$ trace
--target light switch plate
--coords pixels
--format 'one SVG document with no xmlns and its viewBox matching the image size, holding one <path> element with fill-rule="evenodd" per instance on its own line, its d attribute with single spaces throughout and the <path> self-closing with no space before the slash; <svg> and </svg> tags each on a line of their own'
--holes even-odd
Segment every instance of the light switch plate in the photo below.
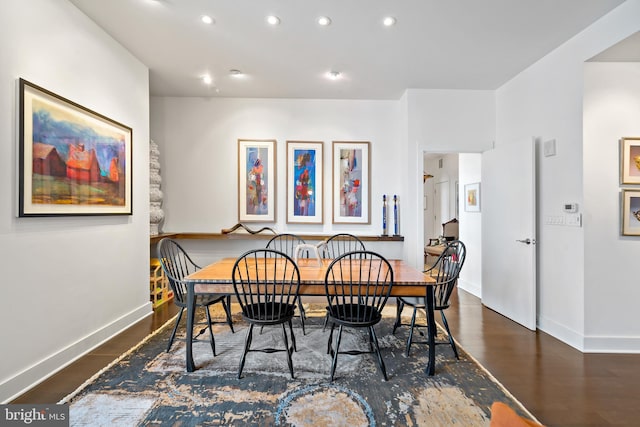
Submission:
<svg viewBox="0 0 640 427">
<path fill-rule="evenodd" d="M 545 157 L 554 156 L 556 155 L 556 141 L 557 140 L 554 139 L 547 141 L 544 142 L 544 155 Z"/>
<path fill-rule="evenodd" d="M 577 213 L 579 214 L 567 214 L 565 217 L 565 224 L 568 226 L 581 227 L 581 214 Z"/>
</svg>

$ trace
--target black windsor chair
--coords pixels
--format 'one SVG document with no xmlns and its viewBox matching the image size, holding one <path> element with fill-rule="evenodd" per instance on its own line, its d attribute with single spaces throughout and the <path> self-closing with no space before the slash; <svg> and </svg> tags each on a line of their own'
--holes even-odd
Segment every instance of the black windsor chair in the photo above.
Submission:
<svg viewBox="0 0 640 427">
<path fill-rule="evenodd" d="M 464 244 L 460 240 L 455 240 L 448 243 L 443 252 L 436 261 L 433 266 L 423 272 L 435 277 L 436 283 L 433 290 L 434 294 L 434 310 L 440 311 L 443 324 L 448 335 L 448 341 L 439 341 L 435 344 L 450 344 L 457 360 L 459 358 L 456 345 L 450 330 L 444 312 L 450 305 L 449 299 L 457 283 L 458 278 L 466 257 L 466 249 Z M 414 328 L 423 328 L 434 327 L 434 334 L 438 335 L 436 325 L 416 325 L 416 318 L 417 310 L 426 310 L 426 297 L 398 297 L 396 319 L 394 326 L 393 334 L 399 326 L 410 326 L 409 334 L 406 346 L 406 355 L 409 355 L 410 348 L 412 343 L 419 343 L 424 344 L 428 341 L 413 341 L 413 336 Z M 410 324 L 405 324 L 401 323 L 401 315 L 405 305 L 412 307 L 413 311 Z M 424 336 L 424 332 L 420 331 L 420 335 Z"/>
<path fill-rule="evenodd" d="M 187 286 L 183 278 L 201 268 L 192 260 L 183 248 L 175 241 L 169 238 L 163 238 L 158 244 L 157 251 L 160 262 L 174 295 L 174 304 L 180 308 L 166 351 L 169 352 L 175 338 L 176 332 L 185 309 L 187 305 Z M 196 295 L 196 308 L 201 307 L 205 309 L 207 327 L 201 329 L 194 339 L 204 333 L 208 327 L 210 335 L 210 342 L 214 356 L 216 356 L 214 335 L 211 327 L 212 323 L 211 314 L 209 310 L 210 306 L 217 303 L 221 303 L 226 315 L 226 320 L 232 332 L 234 331 L 230 310 L 230 297 L 224 295 L 210 294 L 208 295 Z"/>
<path fill-rule="evenodd" d="M 241 378 L 247 353 L 252 351 L 268 353 L 281 352 L 287 352 L 287 361 L 292 379 L 294 375 L 292 359 L 292 352 L 296 350 L 296 343 L 291 321 L 294 316 L 300 283 L 300 274 L 297 266 L 293 259 L 282 252 L 270 249 L 255 249 L 247 252 L 238 258 L 234 264 L 232 277 L 235 294 L 241 307 L 243 319 L 249 323 L 244 348 L 239 367 L 238 378 Z M 251 349 L 254 325 L 257 326 L 282 325 L 284 344 L 284 349 L 272 348 Z M 288 323 L 291 336 L 292 346 L 290 347 L 285 325 Z"/>
<path fill-rule="evenodd" d="M 332 358 L 330 381 L 333 381 L 337 364 L 338 354 L 348 354 L 352 355 L 368 353 L 375 353 L 377 357 L 377 362 L 385 380 L 388 379 L 384 362 L 380 353 L 379 345 L 374 326 L 379 323 L 382 318 L 382 311 L 389 297 L 394 281 L 394 276 L 392 268 L 389 262 L 379 254 L 369 251 L 352 251 L 337 257 L 329 266 L 325 276 L 325 290 L 328 303 L 327 312 L 328 318 L 331 323 L 331 329 L 328 341 L 327 352 Z M 340 346 L 343 327 L 366 328 L 369 336 L 369 351 L 353 349 L 340 351 Z M 333 336 L 336 325 L 339 325 L 335 347 L 333 347 Z"/>
<path fill-rule="evenodd" d="M 365 244 L 357 237 L 348 233 L 339 233 L 328 238 L 325 242 L 326 245 L 323 254 L 323 258 L 334 259 L 345 253 L 355 251 L 361 251 L 365 250 Z"/>
<path fill-rule="evenodd" d="M 334 259 L 346 253 L 354 251 L 362 251 L 366 250 L 364 243 L 356 236 L 348 233 L 338 233 L 325 240 L 325 244 L 322 256 L 323 258 Z M 323 331 L 325 330 L 328 322 L 328 315 L 324 318 Z"/>
<path fill-rule="evenodd" d="M 268 241 L 266 248 L 276 250 L 284 253 L 294 260 L 295 258 L 295 252 L 298 245 L 307 243 L 302 238 L 294 234 L 286 233 L 282 233 L 275 236 Z M 301 298 L 298 298 L 298 307 L 303 335 L 306 335 L 305 326 L 306 315 Z M 304 257 L 308 259 L 308 251 L 304 251 Z"/>
</svg>

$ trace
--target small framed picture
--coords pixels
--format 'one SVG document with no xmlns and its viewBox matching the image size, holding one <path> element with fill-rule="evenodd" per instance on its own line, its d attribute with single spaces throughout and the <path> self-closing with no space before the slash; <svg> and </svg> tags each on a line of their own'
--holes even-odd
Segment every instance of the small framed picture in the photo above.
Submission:
<svg viewBox="0 0 640 427">
<path fill-rule="evenodd" d="M 621 184 L 640 184 L 640 137 L 627 137 L 620 140 L 620 180 Z"/>
<path fill-rule="evenodd" d="M 640 190 L 622 190 L 622 214 L 621 223 L 622 227 L 621 234 L 631 236 L 640 236 Z"/>
<path fill-rule="evenodd" d="M 465 212 L 480 212 L 480 183 L 474 183 L 465 185 Z"/>
<path fill-rule="evenodd" d="M 276 140 L 247 140 L 239 139 L 238 144 L 238 214 L 239 222 L 276 222 L 275 208 L 276 204 L 275 196 L 276 188 L 275 184 L 276 178 Z"/>
</svg>

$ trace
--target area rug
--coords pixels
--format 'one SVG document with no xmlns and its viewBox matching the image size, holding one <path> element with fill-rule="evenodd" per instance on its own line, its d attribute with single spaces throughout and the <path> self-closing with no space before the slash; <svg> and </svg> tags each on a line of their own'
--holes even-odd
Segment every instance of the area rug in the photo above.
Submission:
<svg viewBox="0 0 640 427">
<path fill-rule="evenodd" d="M 207 333 L 192 345 L 197 371 L 186 373 L 184 331 L 169 352 L 165 352 L 174 321 L 171 321 L 91 379 L 61 402 L 70 404 L 70 425 L 75 426 L 139 426 L 146 425 L 195 426 L 229 425 L 233 426 L 268 425 L 307 426 L 489 426 L 490 406 L 495 401 L 505 402 L 522 415 L 533 418 L 491 375 L 460 347 L 460 360 L 456 360 L 448 344 L 437 346 L 436 376 L 426 376 L 427 345 L 413 345 L 409 358 L 404 353 L 408 327 L 403 327 L 392 335 L 395 307 L 387 307 L 384 319 L 376 328 L 389 379 L 385 382 L 372 354 L 356 355 L 339 355 L 334 382 L 329 381 L 331 358 L 326 352 L 329 329 L 323 331 L 323 308 L 307 307 L 306 334 L 302 334 L 298 319 L 294 319 L 297 348 L 293 355 L 295 378 L 291 380 L 285 353 L 248 353 L 241 380 L 236 377 L 247 328 L 238 315 L 234 316 L 235 334 L 231 333 L 221 313 L 215 313 L 220 323 L 214 326 L 217 357 L 213 357 Z M 252 347 L 282 346 L 282 327 L 270 327 L 254 334 Z M 344 330 L 340 349 L 369 349 L 369 340 L 365 330 Z"/>
</svg>

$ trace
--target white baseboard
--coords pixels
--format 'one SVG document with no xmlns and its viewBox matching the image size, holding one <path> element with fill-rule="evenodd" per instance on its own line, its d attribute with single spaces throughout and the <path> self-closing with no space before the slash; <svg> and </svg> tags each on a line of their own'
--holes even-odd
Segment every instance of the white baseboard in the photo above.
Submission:
<svg viewBox="0 0 640 427">
<path fill-rule="evenodd" d="M 636 354 L 640 353 L 640 337 L 626 337 L 604 336 L 586 336 L 584 340 L 584 353 L 632 353 Z"/>
<path fill-rule="evenodd" d="M 139 321 L 152 314 L 152 303 L 148 302 L 137 308 L 61 350 L 22 371 L 0 384 L 0 401 L 4 404 L 9 402 L 48 378 L 78 359 Z"/>
<path fill-rule="evenodd" d="M 629 336 L 625 337 L 615 336 L 593 336 L 583 335 L 566 327 L 544 317 L 539 317 L 538 322 L 538 328 L 546 333 L 584 353 L 632 353 L 636 354 L 640 353 L 640 336 Z"/>
<path fill-rule="evenodd" d="M 469 282 L 466 281 L 462 279 L 458 279 L 458 284 L 457 286 L 465 291 L 470 293 L 475 296 L 479 298 L 481 298 L 481 286 L 477 284 Z"/>
<path fill-rule="evenodd" d="M 584 336 L 581 334 L 569 328 L 543 316 L 538 316 L 538 329 L 571 346 L 584 353 Z"/>
</svg>

